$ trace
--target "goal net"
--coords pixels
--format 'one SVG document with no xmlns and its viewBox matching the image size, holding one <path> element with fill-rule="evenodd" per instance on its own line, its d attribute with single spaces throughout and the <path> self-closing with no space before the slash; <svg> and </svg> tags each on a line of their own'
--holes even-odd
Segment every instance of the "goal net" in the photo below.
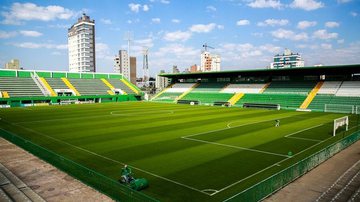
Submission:
<svg viewBox="0 0 360 202">
<path fill-rule="evenodd" d="M 355 106 L 353 105 L 349 105 L 333 104 L 325 104 L 324 108 L 324 112 L 328 112 L 341 113 L 345 113 L 354 114 L 355 112 Z"/>
<path fill-rule="evenodd" d="M 355 109 L 355 114 L 360 114 L 360 106 L 356 106 Z"/>
<path fill-rule="evenodd" d="M 345 116 L 334 120 L 333 136 L 335 136 L 338 129 L 340 129 L 340 130 L 345 127 L 345 131 L 349 131 L 348 130 L 349 121 L 348 116 Z"/>
</svg>

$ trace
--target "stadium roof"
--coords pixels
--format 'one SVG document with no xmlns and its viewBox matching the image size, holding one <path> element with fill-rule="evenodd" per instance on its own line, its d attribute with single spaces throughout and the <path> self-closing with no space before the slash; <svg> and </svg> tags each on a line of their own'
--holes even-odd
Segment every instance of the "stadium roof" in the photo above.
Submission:
<svg viewBox="0 0 360 202">
<path fill-rule="evenodd" d="M 295 68 L 273 69 L 254 69 L 230 71 L 208 72 L 189 73 L 171 74 L 160 74 L 159 76 L 171 78 L 175 78 L 179 79 L 186 78 L 198 78 L 217 77 L 221 78 L 222 77 L 232 77 L 241 75 L 242 76 L 277 76 L 300 75 L 344 75 L 360 73 L 360 64 L 354 64 L 352 65 L 338 65 L 334 66 L 304 67 Z"/>
</svg>

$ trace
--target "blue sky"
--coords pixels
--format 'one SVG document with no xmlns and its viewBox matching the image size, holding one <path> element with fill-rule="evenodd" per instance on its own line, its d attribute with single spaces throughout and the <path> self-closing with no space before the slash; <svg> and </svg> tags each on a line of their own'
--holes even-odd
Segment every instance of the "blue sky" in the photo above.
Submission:
<svg viewBox="0 0 360 202">
<path fill-rule="evenodd" d="M 67 30 L 84 11 L 96 22 L 96 55 L 97 71 L 102 72 L 113 72 L 113 59 L 118 50 L 127 48 L 127 43 L 124 39 L 128 31 L 132 32 L 133 37 L 131 54 L 137 56 L 138 77 L 142 75 L 142 51 L 146 46 L 149 50 L 149 65 L 151 76 L 162 70 L 171 71 L 172 66 L 176 65 L 182 70 L 194 64 L 200 64 L 200 55 L 204 42 L 213 47 L 210 52 L 222 55 L 222 70 L 235 70 L 240 69 L 263 68 L 269 65 L 274 55 L 283 52 L 286 47 L 294 52 L 302 54 L 306 66 L 318 64 L 331 65 L 360 63 L 360 0 L 215 0 L 211 1 L 175 0 L 111 0 L 93 1 L 89 0 L 33 1 L 19 1 L 1 0 L 0 7 L 0 66 L 14 58 L 20 59 L 21 65 L 24 69 L 47 70 L 68 70 Z"/>
</svg>

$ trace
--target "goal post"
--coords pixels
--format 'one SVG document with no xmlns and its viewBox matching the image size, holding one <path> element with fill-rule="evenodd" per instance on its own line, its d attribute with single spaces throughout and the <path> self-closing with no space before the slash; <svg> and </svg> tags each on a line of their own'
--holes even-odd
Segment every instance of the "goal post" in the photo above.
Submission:
<svg viewBox="0 0 360 202">
<path fill-rule="evenodd" d="M 339 113 L 343 113 L 354 114 L 356 111 L 356 109 L 354 105 L 337 104 L 325 104 L 324 107 L 324 112 L 330 112 Z"/>
<path fill-rule="evenodd" d="M 343 116 L 345 117 L 338 118 L 334 120 L 333 132 L 333 136 L 337 135 L 336 134 L 336 130 L 341 127 L 344 126 L 346 126 L 346 131 L 348 131 L 349 120 L 348 116 Z"/>
</svg>

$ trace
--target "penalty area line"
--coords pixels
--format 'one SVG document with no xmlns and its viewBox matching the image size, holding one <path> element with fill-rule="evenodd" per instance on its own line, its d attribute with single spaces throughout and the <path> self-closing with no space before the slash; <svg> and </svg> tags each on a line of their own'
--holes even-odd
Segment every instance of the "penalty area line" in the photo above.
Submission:
<svg viewBox="0 0 360 202">
<path fill-rule="evenodd" d="M 194 141 L 200 142 L 208 144 L 212 144 L 214 145 L 226 147 L 249 151 L 261 153 L 272 155 L 280 156 L 282 157 L 291 158 L 291 156 L 270 152 L 259 150 L 253 149 L 242 147 L 231 145 L 224 144 L 215 142 L 213 142 L 202 140 L 186 137 L 180 137 L 183 139 Z"/>
<path fill-rule="evenodd" d="M 281 163 L 289 159 L 284 159 L 271 165 L 253 174 L 246 177 L 223 188 L 219 190 L 218 191 L 217 193 L 221 192 L 238 184 L 250 178 L 267 170 L 275 166 L 281 166 Z M 240 194 L 245 192 L 251 188 L 264 181 L 272 177 L 278 173 L 288 168 L 289 167 L 287 167 L 282 170 L 259 182 L 246 189 L 239 193 L 234 195 L 231 197 L 223 201 L 227 201 L 232 199 Z M 299 152 L 292 156 L 293 157 L 298 155 L 306 151 L 315 147 L 324 142 L 334 137 L 332 136 L 328 138 L 309 147 Z"/>
<path fill-rule="evenodd" d="M 74 145 L 64 141 L 58 139 L 47 135 L 29 128 L 16 124 L 14 124 L 10 123 L 10 124 L 18 126 L 26 130 L 30 131 L 34 133 L 62 143 L 72 147 L 76 148 L 80 150 L 91 154 L 102 158 L 125 166 L 126 163 L 115 160 L 107 157 L 88 150 Z M 172 180 L 156 174 L 150 172 L 131 165 L 127 164 L 128 165 L 132 167 L 134 169 L 153 176 L 164 180 L 178 185 L 192 190 L 206 195 L 211 196 L 211 194 L 198 189 L 182 183 Z M 12 134 L 11 132 L 7 131 L 8 132 Z"/>
</svg>

